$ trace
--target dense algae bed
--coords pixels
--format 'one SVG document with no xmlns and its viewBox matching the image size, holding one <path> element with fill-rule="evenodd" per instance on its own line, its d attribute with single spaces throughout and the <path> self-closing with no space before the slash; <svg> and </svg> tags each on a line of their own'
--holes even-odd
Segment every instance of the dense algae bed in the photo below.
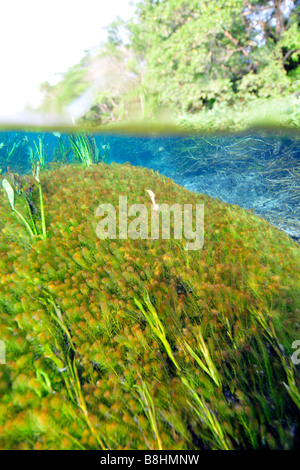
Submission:
<svg viewBox="0 0 300 470">
<path fill-rule="evenodd" d="M 1 365 L 0 448 L 5 449 L 292 449 L 299 446 L 300 368 L 291 361 L 293 340 L 299 340 L 300 308 L 300 247 L 287 236 L 251 212 L 190 191 L 149 170 L 123 165 L 101 163 L 85 168 L 73 165 L 45 172 L 41 175 L 47 226 L 47 238 L 31 237 L 12 211 L 4 191 L 0 196 L 1 226 L 0 335 L 6 346 L 6 365 Z M 197 251 L 185 251 L 185 240 L 99 240 L 95 232 L 96 221 L 95 212 L 100 203 L 118 204 L 119 195 L 127 195 L 129 204 L 152 204 L 145 189 L 154 191 L 158 203 L 205 203 L 205 240 L 203 248 Z"/>
</svg>

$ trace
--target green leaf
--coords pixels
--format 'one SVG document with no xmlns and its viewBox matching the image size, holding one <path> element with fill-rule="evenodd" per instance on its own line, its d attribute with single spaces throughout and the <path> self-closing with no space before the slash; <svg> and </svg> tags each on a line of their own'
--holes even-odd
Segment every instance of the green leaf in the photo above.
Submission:
<svg viewBox="0 0 300 470">
<path fill-rule="evenodd" d="M 2 180 L 2 185 L 7 194 L 8 198 L 8 199 L 13 210 L 14 210 L 14 191 L 10 183 L 5 179 Z"/>
</svg>

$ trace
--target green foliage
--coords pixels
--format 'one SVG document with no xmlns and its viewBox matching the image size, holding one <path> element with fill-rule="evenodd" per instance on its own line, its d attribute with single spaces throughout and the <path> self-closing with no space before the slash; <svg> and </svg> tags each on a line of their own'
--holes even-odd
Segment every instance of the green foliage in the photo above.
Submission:
<svg viewBox="0 0 300 470">
<path fill-rule="evenodd" d="M 246 65 L 240 53 L 235 54 L 231 43 L 223 34 L 232 26 L 236 34 L 242 29 L 242 20 L 233 24 L 232 15 L 243 3 L 238 1 L 234 11 L 227 7 L 228 2 L 210 2 L 206 4 L 195 1 L 189 2 L 174 0 L 170 2 L 162 2 L 149 6 L 149 2 L 141 3 L 139 9 L 140 22 L 132 27 L 133 33 L 133 46 L 142 51 L 142 45 L 151 44 L 146 53 L 146 84 L 151 87 L 152 92 L 158 94 L 160 103 L 170 105 L 177 110 L 194 112 L 201 109 L 204 103 L 210 108 L 217 101 L 230 101 L 232 93 L 231 75 L 235 67 L 235 74 L 242 74 Z"/>
<path fill-rule="evenodd" d="M 252 126 L 277 126 L 289 127 L 298 129 L 300 120 L 300 100 L 295 96 L 289 96 L 281 98 L 259 98 L 251 97 L 247 103 L 236 103 L 229 107 L 225 104 L 215 104 L 212 110 L 203 109 L 199 112 L 194 114 L 185 113 L 181 113 L 176 117 L 176 121 L 180 127 L 190 131 L 193 130 L 206 131 L 210 132 L 223 130 L 234 131 L 247 129 Z"/>
<path fill-rule="evenodd" d="M 63 112 L 65 107 L 78 97 L 88 88 L 89 84 L 86 78 L 87 69 L 83 60 L 81 63 L 74 66 L 65 73 L 62 80 L 53 86 L 46 82 L 41 85 L 40 89 L 46 95 L 43 103 L 41 109 L 48 112 L 56 112 L 60 113 Z"/>
<path fill-rule="evenodd" d="M 121 21 L 114 21 L 108 29 L 108 41 L 95 58 L 87 55 L 79 65 L 70 70 L 59 84 L 49 89 L 44 109 L 51 110 L 51 103 L 58 109 L 80 95 L 92 81 L 98 68 L 98 90 L 88 109 L 81 118 L 82 123 L 104 124 L 114 121 L 149 119 L 168 121 L 175 119 L 181 124 L 181 116 L 187 122 L 193 119 L 201 126 L 206 120 L 213 128 L 226 127 L 241 129 L 252 124 L 245 118 L 253 103 L 259 104 L 264 99 L 264 107 L 273 115 L 274 101 L 285 99 L 291 101 L 299 96 L 300 55 L 299 28 L 300 6 L 286 0 L 254 1 L 250 3 L 243 0 L 214 0 L 208 1 L 188 0 L 142 0 L 137 3 L 134 17 L 126 24 Z M 298 115 L 279 111 L 277 118 L 294 127 L 299 127 Z M 129 45 L 121 42 L 120 28 L 127 28 L 129 35 Z M 240 124 L 241 111 L 245 125 Z M 230 125 L 226 125 L 226 119 L 230 120 Z"/>
<path fill-rule="evenodd" d="M 78 133 L 74 136 L 70 136 L 69 139 L 73 153 L 75 161 L 79 161 L 86 166 L 90 166 L 94 162 L 98 162 L 98 150 L 96 146 L 95 141 L 93 141 L 94 145 L 92 150 L 91 144 L 87 136 L 82 134 Z"/>
<path fill-rule="evenodd" d="M 31 236 L 35 235 L 34 234 L 28 222 L 22 214 L 15 208 L 14 199 L 14 191 L 12 187 L 9 182 L 5 179 L 2 180 L 2 185 L 4 189 L 6 192 L 10 205 L 12 209 L 18 216 L 23 222 L 28 230 Z"/>
<path fill-rule="evenodd" d="M 17 171 L 20 167 L 24 172 L 24 156 L 28 151 L 28 139 L 21 134 L 16 133 L 0 132 L 0 166 L 1 170 L 8 171 L 9 166 L 13 166 Z M 29 168 L 29 164 L 26 169 L 27 171 Z"/>
</svg>

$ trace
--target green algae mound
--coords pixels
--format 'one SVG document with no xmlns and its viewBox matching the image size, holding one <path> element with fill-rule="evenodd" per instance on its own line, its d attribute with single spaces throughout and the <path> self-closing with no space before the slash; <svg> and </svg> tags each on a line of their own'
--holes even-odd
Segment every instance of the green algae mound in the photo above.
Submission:
<svg viewBox="0 0 300 470">
<path fill-rule="evenodd" d="M 0 449 L 291 449 L 299 447 L 300 367 L 294 341 L 300 340 L 300 247 L 284 234 L 251 212 L 190 191 L 149 170 L 128 165 L 98 164 L 85 168 L 72 165 L 41 173 L 47 232 L 47 238 L 37 235 L 31 237 L 22 222 L 12 211 L 4 190 L 0 193 L 0 267 L 0 339 L 5 346 L 5 364 L 0 364 Z M 120 196 L 127 196 L 129 204 L 145 204 L 150 214 L 151 200 L 145 189 L 153 191 L 158 204 L 205 204 L 205 240 L 200 250 L 185 250 L 185 239 L 99 239 L 96 233 L 98 205 L 108 203 L 117 208 Z M 37 187 L 32 192 L 38 204 Z M 26 209 L 17 201 L 20 211 Z"/>
</svg>

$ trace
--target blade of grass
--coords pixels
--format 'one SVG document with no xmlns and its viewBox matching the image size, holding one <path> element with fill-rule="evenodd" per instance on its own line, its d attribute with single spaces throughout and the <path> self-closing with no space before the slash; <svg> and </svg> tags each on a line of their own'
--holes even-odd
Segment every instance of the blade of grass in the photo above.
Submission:
<svg viewBox="0 0 300 470">
<path fill-rule="evenodd" d="M 142 386 L 134 385 L 134 388 L 136 388 L 140 396 L 139 400 L 143 408 L 152 428 L 157 440 L 159 450 L 163 450 L 162 442 L 159 434 L 156 417 L 154 402 L 149 392 L 145 383 L 142 381 Z"/>
<path fill-rule="evenodd" d="M 148 309 L 149 313 L 147 313 L 139 300 L 135 298 L 135 303 L 144 315 L 153 331 L 162 343 L 169 357 L 175 366 L 179 374 L 179 376 L 182 382 L 187 388 L 192 395 L 198 407 L 191 405 L 192 409 L 194 409 L 196 413 L 205 423 L 215 437 L 220 448 L 224 450 L 229 450 L 230 446 L 225 439 L 224 434 L 216 416 L 210 411 L 203 398 L 199 396 L 184 375 L 173 354 L 169 343 L 166 337 L 165 331 L 156 311 L 150 301 L 148 294 L 144 297 L 144 301 Z"/>
</svg>

